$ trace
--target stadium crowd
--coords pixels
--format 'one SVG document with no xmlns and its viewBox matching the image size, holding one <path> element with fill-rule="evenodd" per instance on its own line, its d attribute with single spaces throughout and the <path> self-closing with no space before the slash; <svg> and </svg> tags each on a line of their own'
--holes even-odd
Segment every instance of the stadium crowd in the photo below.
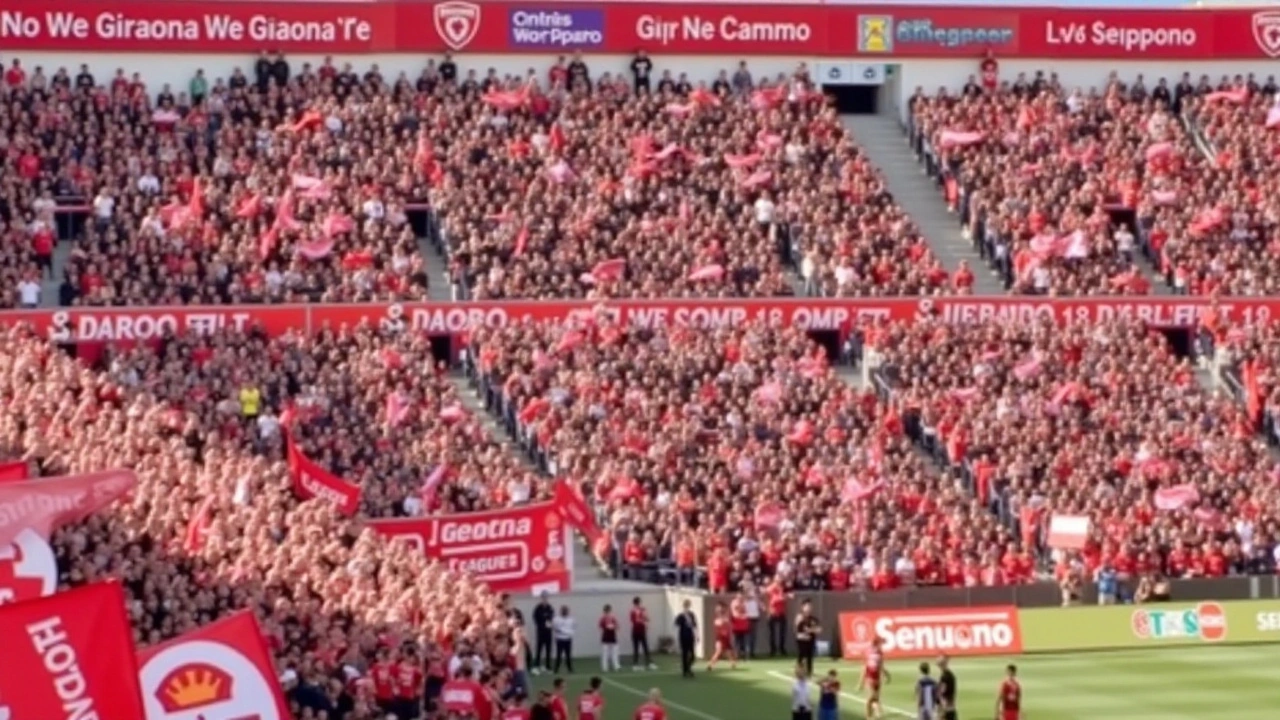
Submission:
<svg viewBox="0 0 1280 720">
<path fill-rule="evenodd" d="M 1280 122 L 1274 77 L 1261 82 L 1253 75 L 1194 80 L 1186 73 L 1177 84 L 1111 75 L 1103 87 L 1088 89 L 1064 87 L 1054 74 L 1037 73 L 985 90 L 973 82 L 961 92 L 918 93 L 912 100 L 911 123 L 915 143 L 974 242 L 1015 293 L 1066 295 L 1148 294 L 1152 281 L 1137 260 L 1143 254 L 1157 267 L 1156 280 L 1183 294 L 1263 295 L 1273 293 L 1274 257 L 1269 238 L 1280 216 L 1267 201 L 1268 168 L 1273 164 L 1274 129 Z"/>
<path fill-rule="evenodd" d="M 628 577 L 704 585 L 713 591 L 992 586 L 1041 580 L 1050 513 L 1085 514 L 1094 528 L 1083 551 L 1054 555 L 1060 578 L 1111 567 L 1131 575 L 1186 577 L 1275 571 L 1275 464 L 1256 430 L 1276 410 L 1272 327 L 1226 329 L 1215 339 L 1234 359 L 1248 402 L 1207 394 L 1162 337 L 1137 324 L 876 323 L 853 329 L 874 359 L 874 388 L 851 385 L 802 330 L 757 324 L 727 329 L 623 327 L 603 312 L 574 322 L 473 329 L 463 358 L 488 407 L 541 462 L 540 475 L 469 413 L 426 336 L 371 327 L 326 329 L 311 337 L 222 330 L 109 350 L 95 362 L 78 361 L 22 328 L 5 329 L 0 349 L 0 459 L 27 459 L 43 476 L 130 466 L 141 479 L 130 500 L 54 536 L 64 586 L 115 576 L 125 581 L 139 643 L 155 643 L 244 607 L 256 610 L 299 718 L 385 718 L 388 698 L 420 703 L 454 651 L 506 658 L 510 627 L 500 597 L 316 502 L 295 499 L 285 460 L 287 443 L 362 489 L 362 516 L 395 517 L 486 509 L 546 496 L 550 477 L 571 479 L 589 493 L 610 533 L 597 550 Z M 570 65 L 546 78 L 460 77 L 451 59 L 412 79 L 326 64 L 291 74 L 285 60 L 264 58 L 265 69 L 151 94 L 139 78 L 7 71 L 0 91 L 6 165 L 0 176 L 0 289 L 8 304 L 35 304 L 59 233 L 72 243 L 61 302 L 76 305 L 389 300 L 424 298 L 429 283 L 409 208 L 428 201 L 439 214 L 451 281 L 466 298 L 769 296 L 791 293 L 791 264 L 812 294 L 843 296 L 967 292 L 972 279 L 948 274 L 804 73 L 759 83 L 726 77 L 708 87 L 666 77 L 647 95 L 621 75 L 590 78 Z M 1270 89 L 1238 90 L 1245 80 L 1187 89 L 1114 82 L 1102 93 L 1065 92 L 1048 76 L 987 93 L 916 98 L 913 123 L 974 231 L 1017 291 L 1053 294 L 1147 293 L 1136 254 L 1153 251 L 1177 289 L 1250 294 L 1269 290 L 1270 251 L 1255 252 L 1274 224 L 1272 206 L 1243 207 L 1268 191 Z M 496 669 L 482 678 L 501 694 L 514 678 Z M 409 674 L 406 683 L 378 681 L 389 663 Z M 83 203 L 83 223 L 56 217 Z"/>
</svg>

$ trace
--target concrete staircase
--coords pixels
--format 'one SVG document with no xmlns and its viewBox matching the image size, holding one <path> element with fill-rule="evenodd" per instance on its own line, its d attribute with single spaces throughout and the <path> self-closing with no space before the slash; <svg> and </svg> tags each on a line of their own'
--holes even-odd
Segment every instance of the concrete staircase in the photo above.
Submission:
<svg viewBox="0 0 1280 720">
<path fill-rule="evenodd" d="M 895 199 L 911 216 L 923 231 L 937 257 L 948 270 L 954 270 L 961 260 L 967 260 L 975 275 L 974 293 L 980 295 L 1000 295 L 1006 292 L 993 272 L 985 272 L 989 267 L 962 236 L 958 218 L 948 211 L 940 189 L 917 160 L 898 121 L 891 115 L 843 116 L 842 124 L 866 152 L 871 162 L 881 170 Z"/>
<path fill-rule="evenodd" d="M 458 390 L 458 396 L 467 412 L 479 419 L 487 434 L 501 441 L 507 453 L 519 458 L 528 469 L 541 475 L 545 476 L 506 429 L 496 416 L 485 407 L 484 400 L 479 391 L 472 383 L 469 377 L 462 370 L 452 370 L 448 376 Z M 573 547 L 574 571 L 575 584 L 580 586 L 581 581 L 593 581 L 602 577 L 602 569 L 585 545 L 579 544 Z"/>
<path fill-rule="evenodd" d="M 428 280 L 428 300 L 436 302 L 449 302 L 454 299 L 448 272 L 448 263 L 441 253 L 427 237 L 419 237 L 418 242 L 419 252 L 423 260 Z"/>
<path fill-rule="evenodd" d="M 59 292 L 61 284 L 64 278 L 64 274 L 67 261 L 74 247 L 74 241 L 64 241 L 57 242 L 55 246 L 51 273 L 43 279 L 41 293 L 41 307 L 48 308 L 55 308 L 59 306 Z"/>
</svg>

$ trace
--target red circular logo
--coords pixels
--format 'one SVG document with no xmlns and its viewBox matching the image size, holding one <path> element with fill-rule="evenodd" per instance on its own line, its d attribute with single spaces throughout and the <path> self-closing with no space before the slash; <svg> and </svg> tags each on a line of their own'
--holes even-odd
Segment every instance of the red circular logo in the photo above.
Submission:
<svg viewBox="0 0 1280 720">
<path fill-rule="evenodd" d="M 873 629 L 871 623 L 862 617 L 854 620 L 850 628 L 854 641 L 860 644 L 868 643 L 872 640 L 873 634 Z"/>
<path fill-rule="evenodd" d="M 1206 641 L 1211 642 L 1224 640 L 1227 636 L 1228 626 L 1224 608 L 1216 602 L 1206 602 L 1198 605 L 1197 609 L 1201 638 Z"/>
<path fill-rule="evenodd" d="M 1131 624 L 1134 635 L 1139 638 L 1147 638 L 1151 636 L 1150 620 L 1146 612 L 1141 610 L 1133 612 L 1131 619 Z"/>
</svg>

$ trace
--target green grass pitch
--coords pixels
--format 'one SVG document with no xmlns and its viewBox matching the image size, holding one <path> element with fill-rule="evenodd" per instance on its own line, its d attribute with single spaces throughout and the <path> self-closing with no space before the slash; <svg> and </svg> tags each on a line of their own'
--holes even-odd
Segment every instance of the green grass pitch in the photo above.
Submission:
<svg viewBox="0 0 1280 720">
<path fill-rule="evenodd" d="M 1258 720 L 1280 719 L 1280 673 L 1276 669 L 1280 646 L 1270 645 L 1204 646 L 1066 654 L 1027 655 L 1009 658 L 954 658 L 951 665 L 958 678 L 960 720 L 993 719 L 995 694 L 1008 662 L 1017 664 L 1024 695 L 1024 720 L 1087 720 L 1106 718 L 1121 720 Z M 651 687 L 662 690 L 670 720 L 788 720 L 792 665 L 784 660 L 756 660 L 729 671 L 725 665 L 708 674 L 700 665 L 695 680 L 683 680 L 672 657 L 662 657 L 657 671 L 599 673 L 598 659 L 575 660 L 575 674 L 565 676 L 569 697 L 577 697 L 593 673 L 605 678 L 606 720 L 631 720 L 633 711 Z M 895 661 L 888 666 L 893 678 L 884 695 L 886 718 L 915 718 L 914 686 L 918 661 Z M 840 713 L 841 720 L 864 720 L 863 703 L 856 690 L 861 668 L 858 663 L 823 660 L 815 665 L 815 675 L 836 668 L 843 685 Z M 550 675 L 534 677 L 536 687 L 549 687 Z"/>
</svg>

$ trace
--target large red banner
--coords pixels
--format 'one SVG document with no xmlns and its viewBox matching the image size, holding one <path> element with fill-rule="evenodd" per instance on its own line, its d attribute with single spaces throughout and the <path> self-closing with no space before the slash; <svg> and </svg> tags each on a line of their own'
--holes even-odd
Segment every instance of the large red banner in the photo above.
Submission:
<svg viewBox="0 0 1280 720">
<path fill-rule="evenodd" d="M 545 591 L 554 593 L 571 591 L 572 571 L 564 519 L 556 502 L 548 502 L 489 511 L 417 518 L 372 520 L 369 526 L 384 536 L 402 539 L 419 548 L 429 557 L 446 563 L 451 569 L 471 574 L 496 591 L 536 594 Z"/>
<path fill-rule="evenodd" d="M 626 324 L 642 327 L 673 325 L 728 327 L 754 322 L 795 325 L 808 330 L 845 332 L 867 320 L 908 321 L 930 315 L 955 323 L 1001 320 L 1029 321 L 1041 317 L 1088 322 L 1135 318 L 1158 328 L 1194 328 L 1205 313 L 1214 311 L 1227 321 L 1261 323 L 1280 316 L 1280 298 L 1226 298 L 1219 300 L 1195 297 L 1054 299 L 1025 297 L 944 297 L 940 298 L 826 299 L 669 299 L 611 301 L 603 304 L 586 301 L 534 301 L 392 304 L 103 308 L 71 308 L 53 311 L 0 311 L 0 325 L 25 323 L 55 342 L 77 344 L 83 355 L 112 342 L 119 345 L 157 341 L 168 333 L 258 328 L 275 337 L 290 331 L 306 332 L 370 322 L 387 330 L 412 330 L 434 336 L 461 336 L 477 325 L 500 326 L 531 320 L 573 320 L 604 314 Z"/>
<path fill-rule="evenodd" d="M 169 720 L 179 718 L 218 718 L 254 720 L 284 720 L 290 717 L 287 705 L 281 696 L 271 657 L 266 647 L 259 627 L 251 612 L 246 611 L 197 629 L 180 637 L 139 651 L 138 675 L 146 711 L 145 720 Z"/>
<path fill-rule="evenodd" d="M 15 542 L 19 535 L 25 531 L 33 531 L 43 538 L 49 538 L 53 529 L 83 519 L 131 491 L 137 480 L 136 473 L 128 470 L 112 470 L 94 473 L 45 478 L 38 478 L 0 484 L 0 548 L 4 548 Z"/>
<path fill-rule="evenodd" d="M 1280 11 L 1244 9 L 1182 10 L 1017 8 L 771 3 L 619 3 L 573 2 L 524 3 L 445 1 L 256 3 L 216 0 L 173 3 L 156 0 L 78 0 L 52 5 L 42 0 L 8 0 L 0 11 L 0 45 L 9 50 L 59 50 L 123 52 L 252 53 L 264 50 L 340 54 L 462 51 L 488 53 L 583 51 L 597 53 L 631 53 L 643 48 L 655 53 L 920 58 L 976 57 L 990 49 L 1002 57 L 1073 59 L 1258 59 L 1280 57 Z"/>
<path fill-rule="evenodd" d="M 355 515 L 359 508 L 362 488 L 335 475 L 308 458 L 297 446 L 291 437 L 287 437 L 287 456 L 289 469 L 295 492 L 304 500 L 318 498 L 327 503 L 332 505 L 345 515 L 350 516 Z"/>
<path fill-rule="evenodd" d="M 94 584 L 45 598 L 0 606 L 0 698 L 0 718 L 16 720 L 67 718 L 144 718 L 136 668 L 132 633 L 126 613 L 124 591 L 113 582 Z"/>
</svg>

